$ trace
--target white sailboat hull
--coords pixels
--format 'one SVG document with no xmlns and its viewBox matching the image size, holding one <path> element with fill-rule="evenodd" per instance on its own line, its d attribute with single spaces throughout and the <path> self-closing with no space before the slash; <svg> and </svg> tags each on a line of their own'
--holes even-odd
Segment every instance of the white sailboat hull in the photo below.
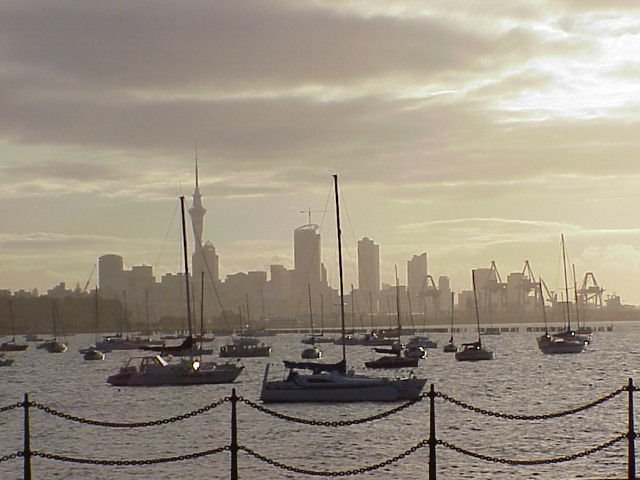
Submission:
<svg viewBox="0 0 640 480">
<path fill-rule="evenodd" d="M 284 380 L 276 381 L 263 381 L 260 399 L 266 403 L 307 402 L 377 402 L 388 402 L 418 399 L 426 383 L 426 379 L 411 378 L 401 379 L 390 379 L 344 374 L 337 372 L 309 374 L 302 374 L 298 373 Z"/>
</svg>

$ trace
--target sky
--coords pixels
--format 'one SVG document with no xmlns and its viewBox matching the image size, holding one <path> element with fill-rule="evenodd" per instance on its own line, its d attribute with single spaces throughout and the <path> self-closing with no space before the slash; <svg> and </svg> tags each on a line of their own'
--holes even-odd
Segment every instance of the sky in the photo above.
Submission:
<svg viewBox="0 0 640 480">
<path fill-rule="evenodd" d="M 196 144 L 205 215 L 204 237 L 216 246 L 222 274 L 267 269 L 271 263 L 293 268 L 293 229 L 311 219 L 322 226 L 323 257 L 332 285 L 337 285 L 331 174 L 339 174 L 347 283 L 355 282 L 356 241 L 366 235 L 380 245 L 382 282 L 393 284 L 395 264 L 404 280 L 408 258 L 426 251 L 431 276 L 449 275 L 454 292 L 471 288 L 471 268 L 488 267 L 494 260 L 503 279 L 529 262 L 551 289 L 562 289 L 561 234 L 565 234 L 568 258 L 580 278 L 592 271 L 607 295 L 618 294 L 626 304 L 640 304 L 640 160 L 640 3 L 635 0 L 475 1 L 282 0 L 118 1 L 101 2 L 4 0 L 0 5 L 0 289 L 49 289 L 63 280 L 70 287 L 96 281 L 91 272 L 100 254 L 122 254 L 126 266 L 151 264 L 156 274 L 180 271 L 178 196 L 193 194 Z"/>
</svg>

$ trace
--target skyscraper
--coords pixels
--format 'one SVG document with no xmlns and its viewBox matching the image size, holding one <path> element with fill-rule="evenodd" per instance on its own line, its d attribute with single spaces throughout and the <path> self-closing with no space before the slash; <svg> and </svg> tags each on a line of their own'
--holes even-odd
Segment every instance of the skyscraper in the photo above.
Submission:
<svg viewBox="0 0 640 480">
<path fill-rule="evenodd" d="M 358 241 L 358 283 L 361 294 L 367 296 L 371 295 L 371 308 L 374 312 L 378 311 L 378 305 L 380 290 L 380 273 L 379 250 L 379 245 L 375 244 L 371 239 L 366 237 Z M 366 298 L 367 303 L 370 298 Z"/>
<path fill-rule="evenodd" d="M 207 277 L 207 267 L 202 249 L 203 244 L 202 239 L 204 217 L 206 210 L 203 206 L 199 186 L 198 165 L 197 152 L 196 150 L 195 163 L 195 185 L 192 206 L 189 210 L 194 236 L 194 246 L 192 260 L 192 273 L 195 278 L 199 278 L 200 272 L 204 271 Z"/>
<path fill-rule="evenodd" d="M 318 224 L 306 224 L 295 229 L 294 234 L 294 263 L 295 279 L 296 285 L 294 286 L 295 294 L 302 288 L 305 292 L 308 284 L 317 291 L 322 281 L 321 252 L 321 241 Z"/>
<path fill-rule="evenodd" d="M 412 259 L 407 262 L 407 284 L 408 290 L 411 296 L 418 296 L 423 293 L 423 291 L 427 277 L 427 255 L 424 251 L 421 255 L 413 255 Z"/>
</svg>

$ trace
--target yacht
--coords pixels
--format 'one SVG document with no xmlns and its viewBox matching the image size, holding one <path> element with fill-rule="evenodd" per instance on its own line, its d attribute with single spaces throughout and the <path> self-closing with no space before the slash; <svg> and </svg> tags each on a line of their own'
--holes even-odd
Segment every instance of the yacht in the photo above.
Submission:
<svg viewBox="0 0 640 480">
<path fill-rule="evenodd" d="M 418 400 L 426 383 L 426 378 L 417 378 L 412 372 L 408 377 L 391 379 L 357 374 L 351 369 L 347 370 L 346 353 L 344 302 L 340 301 L 340 310 L 342 345 L 342 360 L 332 364 L 326 364 L 315 362 L 298 362 L 284 361 L 286 376 L 281 380 L 269 380 L 269 363 L 265 368 L 260 397 L 264 403 L 281 402 L 376 402 L 408 400 Z M 344 298 L 340 220 L 338 194 L 338 176 L 333 174 L 335 195 L 339 274 L 340 282 L 340 299 Z"/>
</svg>

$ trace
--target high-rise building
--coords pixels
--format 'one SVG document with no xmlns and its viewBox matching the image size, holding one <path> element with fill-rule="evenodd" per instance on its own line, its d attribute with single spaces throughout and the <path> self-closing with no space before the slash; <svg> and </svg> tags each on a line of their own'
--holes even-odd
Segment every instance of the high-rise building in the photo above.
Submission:
<svg viewBox="0 0 640 480">
<path fill-rule="evenodd" d="M 370 297 L 371 301 L 371 310 L 377 313 L 380 290 L 380 273 L 379 246 L 370 239 L 366 237 L 358 241 L 358 284 L 361 297 L 362 296 Z M 370 298 L 366 298 L 367 304 Z"/>
<path fill-rule="evenodd" d="M 124 264 L 123 257 L 115 254 L 106 254 L 99 257 L 98 262 L 98 283 L 101 296 L 107 298 L 120 298 L 121 293 L 124 289 L 124 280 L 123 276 Z"/>
<path fill-rule="evenodd" d="M 421 255 L 413 255 L 412 259 L 407 262 L 407 284 L 408 290 L 411 296 L 417 296 L 422 294 L 425 287 L 425 283 L 427 279 L 427 255 L 424 251 Z"/>
<path fill-rule="evenodd" d="M 307 283 L 313 289 L 317 290 L 320 286 L 322 281 L 321 250 L 321 239 L 319 231 L 319 226 L 316 224 L 306 224 L 295 229 L 294 234 L 294 265 L 295 277 L 294 294 L 298 294 L 300 289 L 307 290 Z"/>
</svg>

